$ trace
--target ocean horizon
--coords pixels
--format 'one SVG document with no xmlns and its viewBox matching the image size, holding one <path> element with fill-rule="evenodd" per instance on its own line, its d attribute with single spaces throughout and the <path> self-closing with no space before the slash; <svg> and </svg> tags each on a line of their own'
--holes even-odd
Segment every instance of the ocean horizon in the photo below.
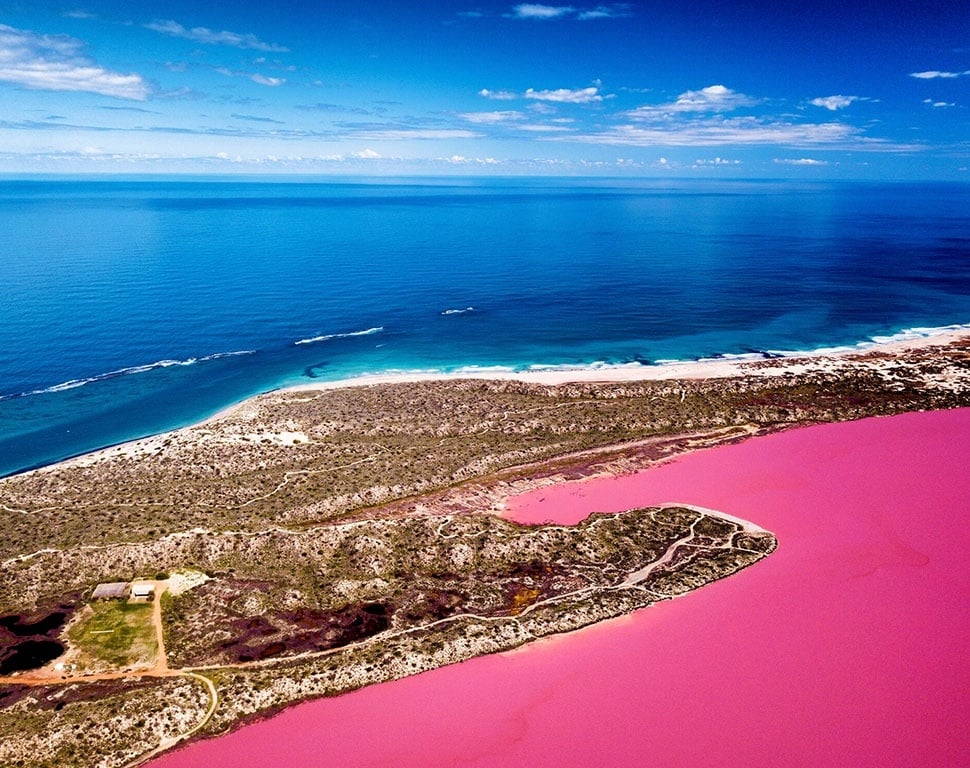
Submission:
<svg viewBox="0 0 970 768">
<path fill-rule="evenodd" d="M 828 348 L 860 348 L 894 339 L 924 336 L 970 323 L 970 184 L 662 180 L 439 178 L 323 181 L 292 180 L 78 179 L 0 180 L 0 226 L 4 277 L 0 293 L 0 477 L 200 420 L 247 397 L 280 387 L 387 373 L 470 373 L 644 365 L 718 357 L 765 357 Z"/>
</svg>

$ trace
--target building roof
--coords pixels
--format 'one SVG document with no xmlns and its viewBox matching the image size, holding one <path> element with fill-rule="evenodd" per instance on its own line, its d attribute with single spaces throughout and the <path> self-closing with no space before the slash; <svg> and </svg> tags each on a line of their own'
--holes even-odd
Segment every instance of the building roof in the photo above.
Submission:
<svg viewBox="0 0 970 768">
<path fill-rule="evenodd" d="M 140 581 L 142 582 L 133 582 L 131 585 L 131 592 L 132 596 L 140 597 L 154 594 L 155 586 L 153 582 Z"/>
<path fill-rule="evenodd" d="M 128 594 L 129 582 L 114 582 L 110 583 L 101 583 L 96 586 L 92 595 L 92 599 L 126 598 Z"/>
</svg>

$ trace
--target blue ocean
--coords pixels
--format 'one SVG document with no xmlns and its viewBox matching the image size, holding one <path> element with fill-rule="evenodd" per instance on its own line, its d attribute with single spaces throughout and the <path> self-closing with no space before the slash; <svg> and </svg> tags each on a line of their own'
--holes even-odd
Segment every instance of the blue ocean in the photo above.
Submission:
<svg viewBox="0 0 970 768">
<path fill-rule="evenodd" d="M 288 385 L 393 371 L 521 370 L 544 366 L 641 365 L 722 355 L 759 355 L 859 344 L 970 321 L 970 185 L 525 179 L 426 179 L 329 182 L 189 179 L 69 180 L 0 180 L 0 476 L 194 422 L 253 394 Z"/>
</svg>

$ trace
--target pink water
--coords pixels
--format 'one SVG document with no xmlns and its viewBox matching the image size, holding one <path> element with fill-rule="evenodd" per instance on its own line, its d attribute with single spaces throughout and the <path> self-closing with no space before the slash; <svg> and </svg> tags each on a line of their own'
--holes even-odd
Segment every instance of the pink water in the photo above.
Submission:
<svg viewBox="0 0 970 768">
<path fill-rule="evenodd" d="M 509 504 L 509 516 L 526 522 L 550 518 L 571 523 L 587 514 L 673 500 L 709 507 L 754 521 L 778 535 L 780 548 L 766 560 L 741 573 L 678 599 L 575 633 L 328 700 L 307 703 L 228 736 L 194 745 L 153 762 L 153 768 L 294 768 L 307 766 L 443 768 L 447 766 L 806 766 L 970 766 L 970 571 L 965 560 L 970 552 L 970 408 L 803 429 L 696 453 L 639 475 L 562 485 L 526 495 Z"/>
</svg>

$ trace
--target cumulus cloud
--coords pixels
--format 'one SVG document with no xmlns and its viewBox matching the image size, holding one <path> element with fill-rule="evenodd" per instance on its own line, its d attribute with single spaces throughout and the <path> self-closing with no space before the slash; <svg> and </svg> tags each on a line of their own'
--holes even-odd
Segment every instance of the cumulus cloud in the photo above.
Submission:
<svg viewBox="0 0 970 768">
<path fill-rule="evenodd" d="M 854 102 L 861 99 L 857 96 L 834 95 L 832 96 L 814 98 L 809 103 L 815 106 L 825 108 L 831 111 L 835 111 L 846 108 Z"/>
<path fill-rule="evenodd" d="M 524 93 L 524 98 L 552 102 L 561 103 L 584 104 L 598 102 L 603 100 L 596 87 L 589 87 L 580 89 L 570 89 L 562 88 L 551 90 L 537 90 L 530 88 Z"/>
<path fill-rule="evenodd" d="M 100 66 L 83 54 L 84 45 L 80 40 L 64 35 L 42 35 L 0 24 L 0 81 L 9 82 L 31 89 L 40 90 L 87 92 L 123 99 L 146 100 L 151 90 L 140 75 L 115 72 Z"/>
<path fill-rule="evenodd" d="M 825 166 L 829 164 L 828 161 L 821 160 L 810 158 L 800 158 L 796 159 L 792 158 L 774 158 L 773 161 L 776 164 L 780 164 L 798 166 Z"/>
<path fill-rule="evenodd" d="M 382 156 L 372 149 L 368 148 L 352 154 L 353 157 L 360 159 L 378 159 Z"/>
<path fill-rule="evenodd" d="M 287 52 L 289 48 L 273 43 L 268 43 L 261 40 L 255 35 L 251 33 L 242 34 L 225 30 L 217 31 L 203 27 L 186 28 L 181 24 L 173 20 L 157 20 L 144 25 L 145 28 L 167 35 L 205 44 L 224 45 L 267 52 Z"/>
<path fill-rule="evenodd" d="M 632 118 L 653 118 L 660 114 L 700 112 L 725 112 L 739 108 L 759 104 L 758 100 L 720 84 L 716 84 L 697 90 L 689 90 L 679 95 L 675 101 L 656 105 L 647 105 L 636 109 L 628 113 Z"/>
</svg>

